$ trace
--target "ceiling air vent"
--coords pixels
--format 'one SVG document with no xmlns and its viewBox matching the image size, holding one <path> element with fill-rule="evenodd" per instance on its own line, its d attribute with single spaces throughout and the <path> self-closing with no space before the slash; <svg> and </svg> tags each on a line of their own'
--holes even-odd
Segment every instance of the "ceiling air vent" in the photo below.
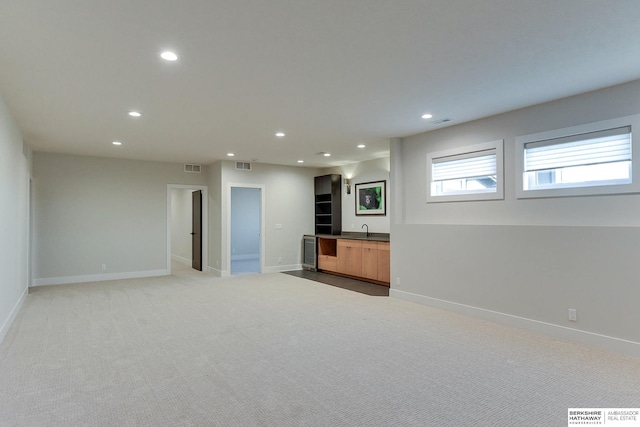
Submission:
<svg viewBox="0 0 640 427">
<path fill-rule="evenodd" d="M 447 118 L 442 118 L 444 119 L 441 119 L 430 122 L 432 124 L 442 124 L 446 123 L 451 122 L 451 119 Z"/>
<path fill-rule="evenodd" d="M 201 165 L 195 164 L 185 164 L 184 167 L 184 172 L 193 173 L 201 173 Z"/>
<path fill-rule="evenodd" d="M 243 170 L 250 171 L 251 169 L 251 163 L 247 162 L 236 162 L 235 165 L 235 169 L 238 170 Z"/>
</svg>

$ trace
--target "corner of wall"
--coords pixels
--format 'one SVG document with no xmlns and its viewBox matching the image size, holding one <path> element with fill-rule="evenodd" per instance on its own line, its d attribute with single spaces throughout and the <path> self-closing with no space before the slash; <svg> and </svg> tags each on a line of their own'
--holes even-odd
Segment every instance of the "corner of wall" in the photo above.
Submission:
<svg viewBox="0 0 640 427">
<path fill-rule="evenodd" d="M 28 294 L 28 287 L 24 291 L 18 300 L 8 314 L 4 322 L 0 328 L 0 344 L 2 343 L 19 312 L 22 307 L 25 300 Z"/>
</svg>

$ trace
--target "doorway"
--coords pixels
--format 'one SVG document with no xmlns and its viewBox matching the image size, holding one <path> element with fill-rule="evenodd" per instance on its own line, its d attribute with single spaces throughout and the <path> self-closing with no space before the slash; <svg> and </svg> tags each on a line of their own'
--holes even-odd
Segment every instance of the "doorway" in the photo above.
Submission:
<svg viewBox="0 0 640 427">
<path fill-rule="evenodd" d="M 202 190 L 196 190 L 191 193 L 192 197 L 192 219 L 191 244 L 192 248 L 191 257 L 192 268 L 197 270 L 202 271 Z"/>
<path fill-rule="evenodd" d="M 172 262 L 183 267 L 208 272 L 208 194 L 206 186 L 168 184 L 167 189 L 167 270 L 170 275 L 172 271 Z"/>
<path fill-rule="evenodd" d="M 251 187 L 231 186 L 230 191 L 230 236 L 229 240 L 230 248 L 230 272 L 232 276 L 261 273 L 262 269 L 262 214 L 263 202 L 262 187 Z"/>
</svg>

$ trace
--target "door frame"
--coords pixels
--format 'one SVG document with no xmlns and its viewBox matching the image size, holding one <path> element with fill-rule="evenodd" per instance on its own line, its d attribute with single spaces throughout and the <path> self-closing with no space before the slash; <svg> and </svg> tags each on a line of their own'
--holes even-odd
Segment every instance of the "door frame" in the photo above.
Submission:
<svg viewBox="0 0 640 427">
<path fill-rule="evenodd" d="M 27 288 L 33 287 L 33 270 L 34 250 L 35 246 L 33 242 L 35 234 L 34 233 L 34 203 L 33 178 L 30 172 L 27 175 L 27 189 L 28 193 L 27 208 L 27 218 L 28 222 L 27 231 L 27 238 L 26 242 L 27 246 Z"/>
<path fill-rule="evenodd" d="M 167 270 L 171 275 L 171 195 L 172 189 L 201 190 L 202 192 L 202 272 L 208 272 L 208 239 L 209 235 L 208 230 L 208 187 L 200 185 L 178 184 L 167 184 L 167 245 L 166 249 L 167 257 Z"/>
<path fill-rule="evenodd" d="M 261 202 L 260 209 L 260 259 L 259 263 L 260 267 L 260 273 L 263 273 L 265 269 L 265 184 L 243 184 L 227 183 L 227 205 L 226 214 L 227 218 L 226 249 L 226 272 L 229 277 L 231 274 L 231 207 L 232 199 L 231 194 L 232 188 L 255 188 L 260 189 Z"/>
</svg>

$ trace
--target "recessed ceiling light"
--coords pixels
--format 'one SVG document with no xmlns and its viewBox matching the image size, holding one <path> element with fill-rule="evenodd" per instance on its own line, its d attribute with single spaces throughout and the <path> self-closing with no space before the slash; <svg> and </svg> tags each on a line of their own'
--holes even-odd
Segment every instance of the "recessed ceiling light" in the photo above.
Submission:
<svg viewBox="0 0 640 427">
<path fill-rule="evenodd" d="M 141 117 L 141 113 L 137 111 L 129 111 L 128 114 L 129 116 L 134 117 Z"/>
<path fill-rule="evenodd" d="M 304 163 L 304 160 L 298 160 L 297 163 Z"/>
<path fill-rule="evenodd" d="M 160 54 L 161 58 L 162 58 L 168 61 L 175 61 L 179 58 L 178 57 L 174 52 L 169 51 L 165 51 Z"/>
<path fill-rule="evenodd" d="M 284 137 L 285 135 L 285 133 L 281 132 L 279 132 L 275 134 L 275 136 L 280 137 Z"/>
<path fill-rule="evenodd" d="M 424 119 L 429 119 L 433 117 L 431 114 L 426 113 L 422 115 L 421 118 Z"/>
<path fill-rule="evenodd" d="M 360 144 L 356 147 L 359 148 L 364 148 L 367 146 L 363 144 Z"/>
<path fill-rule="evenodd" d="M 113 141 L 112 144 L 117 146 L 121 146 L 122 144 L 122 142 L 117 141 Z"/>
<path fill-rule="evenodd" d="M 323 153 L 323 156 L 325 157 L 329 157 L 332 155 L 329 153 Z"/>
<path fill-rule="evenodd" d="M 227 156 L 232 157 L 236 155 L 233 153 L 227 153 Z"/>
</svg>

